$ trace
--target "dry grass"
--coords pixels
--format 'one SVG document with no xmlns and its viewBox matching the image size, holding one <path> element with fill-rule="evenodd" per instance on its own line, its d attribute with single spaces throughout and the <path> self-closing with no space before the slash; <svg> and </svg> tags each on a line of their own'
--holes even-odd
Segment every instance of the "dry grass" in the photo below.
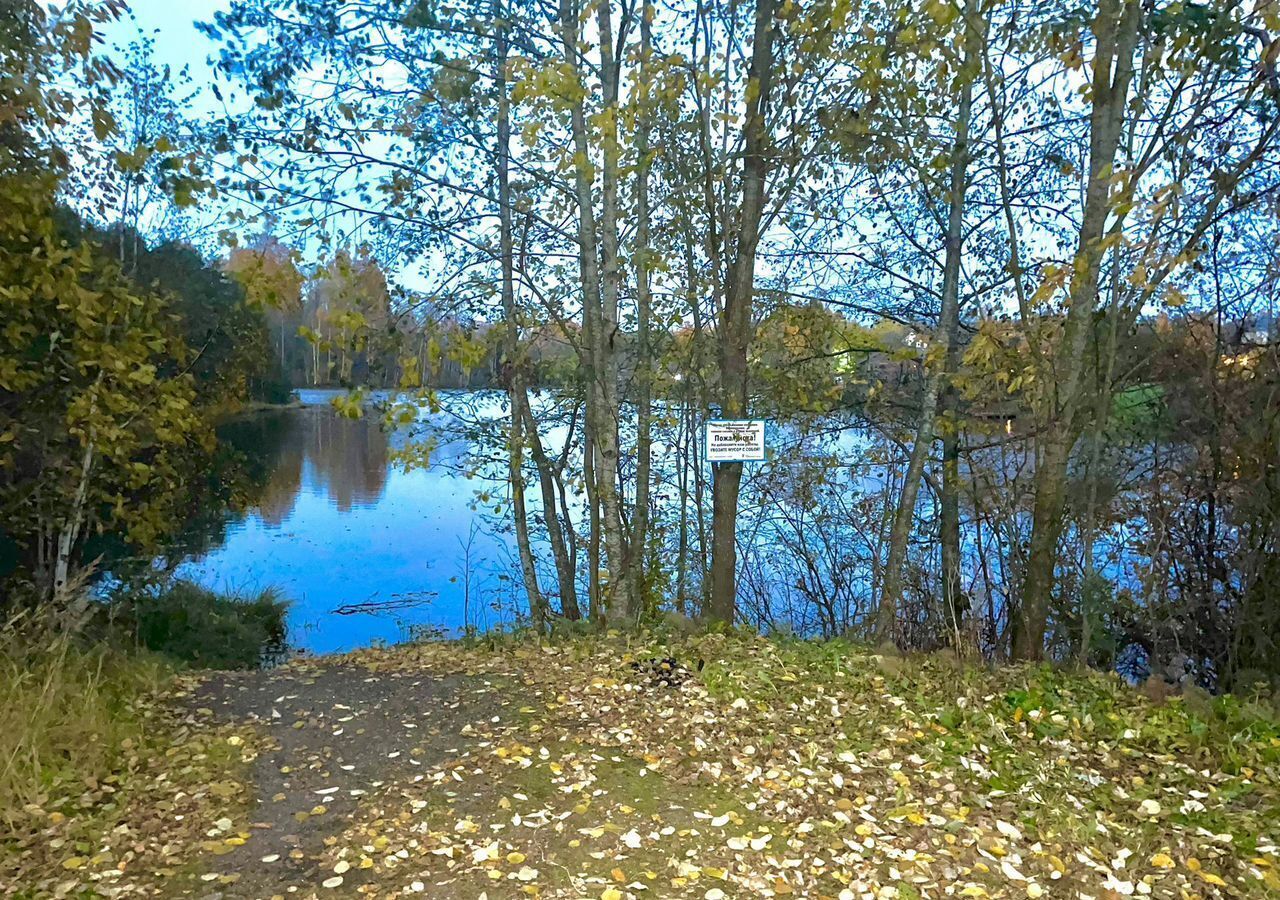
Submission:
<svg viewBox="0 0 1280 900">
<path fill-rule="evenodd" d="M 50 798 L 73 794 L 75 784 L 91 785 L 109 774 L 121 749 L 137 741 L 142 729 L 139 704 L 159 687 L 168 674 L 167 666 L 156 657 L 124 652 L 106 643 L 89 645 L 50 623 L 24 615 L 6 621 L 0 639 L 0 766 L 0 820 L 10 824 L 30 806 L 44 806 Z"/>
</svg>

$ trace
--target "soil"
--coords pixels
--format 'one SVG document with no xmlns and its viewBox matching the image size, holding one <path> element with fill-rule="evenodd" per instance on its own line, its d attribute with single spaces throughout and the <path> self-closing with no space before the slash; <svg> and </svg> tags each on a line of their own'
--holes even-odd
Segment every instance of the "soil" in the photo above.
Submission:
<svg viewBox="0 0 1280 900">
<path fill-rule="evenodd" d="M 503 705 L 493 684 L 478 678 L 380 672 L 345 663 L 313 666 L 292 666 L 260 672 L 219 674 L 211 677 L 191 699 L 196 707 L 210 709 L 216 721 L 254 724 L 265 735 L 270 746 L 251 766 L 255 802 L 249 813 L 249 839 L 217 860 L 217 873 L 235 877 L 235 883 L 181 888 L 175 895 L 227 900 L 235 898 L 307 897 L 333 872 L 321 868 L 318 861 L 326 840 L 338 835 L 360 800 L 386 786 L 415 780 L 415 773 L 464 753 L 473 740 L 463 733 L 469 723 L 496 721 Z M 345 877 L 341 896 L 355 895 L 363 874 L 353 869 Z"/>
</svg>

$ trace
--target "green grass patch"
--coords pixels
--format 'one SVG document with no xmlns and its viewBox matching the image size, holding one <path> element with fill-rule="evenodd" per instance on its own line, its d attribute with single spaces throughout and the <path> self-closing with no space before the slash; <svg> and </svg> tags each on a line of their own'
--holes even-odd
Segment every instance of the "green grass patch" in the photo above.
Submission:
<svg viewBox="0 0 1280 900">
<path fill-rule="evenodd" d="M 286 646 L 288 604 L 275 589 L 267 589 L 253 595 L 221 594 L 187 581 L 180 580 L 157 588 L 136 589 L 113 599 L 117 623 L 131 632 L 140 646 L 176 661 L 196 667 L 218 669 L 256 668 L 267 658 L 283 652 Z"/>
<path fill-rule="evenodd" d="M 523 865 L 537 867 L 542 888 L 568 889 L 588 879 L 597 895 L 607 886 L 623 887 L 627 883 L 649 884 L 663 896 L 702 896 L 719 869 L 732 865 L 732 851 L 726 847 L 727 836 L 771 834 L 778 828 L 722 784 L 693 780 L 678 780 L 648 767 L 644 759 L 630 755 L 625 748 L 561 741 L 537 747 L 502 744 L 489 755 L 482 775 L 473 772 L 446 797 L 434 792 L 424 813 L 431 831 L 455 836 L 471 822 L 500 841 L 501 853 L 489 862 L 474 868 L 462 880 L 478 893 L 496 882 L 508 882 Z M 526 818 L 544 816 L 555 825 L 488 832 L 485 823 L 508 822 L 516 815 Z M 711 820 L 722 815 L 728 820 L 717 824 Z"/>
</svg>

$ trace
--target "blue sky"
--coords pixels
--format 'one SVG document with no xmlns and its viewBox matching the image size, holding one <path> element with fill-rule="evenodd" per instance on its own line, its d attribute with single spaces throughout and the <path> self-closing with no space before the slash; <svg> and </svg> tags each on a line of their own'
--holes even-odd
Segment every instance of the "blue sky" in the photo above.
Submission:
<svg viewBox="0 0 1280 900">
<path fill-rule="evenodd" d="M 129 0 L 133 19 L 126 18 L 106 31 L 104 35 L 109 44 L 126 45 L 138 36 L 138 32 L 153 33 L 156 40 L 155 55 L 157 64 L 168 64 L 176 70 L 190 63 L 193 77 L 199 82 L 206 81 L 208 71 L 206 60 L 214 50 L 214 46 L 195 27 L 196 21 L 210 21 L 215 13 L 228 7 L 231 0 Z"/>
</svg>

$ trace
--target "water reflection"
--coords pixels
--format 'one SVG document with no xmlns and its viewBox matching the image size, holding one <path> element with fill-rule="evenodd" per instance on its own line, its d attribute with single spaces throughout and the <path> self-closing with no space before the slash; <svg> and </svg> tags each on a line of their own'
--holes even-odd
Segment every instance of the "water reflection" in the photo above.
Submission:
<svg viewBox="0 0 1280 900">
<path fill-rule="evenodd" d="M 388 436 L 373 418 L 351 420 L 337 416 L 323 406 L 310 406 L 300 410 L 257 416 L 256 429 L 280 430 L 283 438 L 272 463 L 272 474 L 264 488 L 258 510 L 267 524 L 280 525 L 290 516 L 303 486 L 325 494 L 341 512 L 376 504 L 382 497 L 386 486 L 389 453 Z M 243 440 L 243 433 L 232 440 Z"/>
<path fill-rule="evenodd" d="M 486 483 L 461 477 L 449 465 L 406 471 L 393 462 L 393 450 L 406 436 L 385 433 L 376 416 L 352 421 L 334 414 L 324 392 L 306 392 L 303 408 L 248 417 L 225 429 L 223 439 L 260 459 L 267 472 L 253 508 L 227 522 L 219 545 L 181 567 L 181 574 L 217 589 L 247 591 L 272 584 L 293 599 L 290 641 L 314 652 L 332 652 L 403 638 L 408 627 L 428 624 L 454 630 L 470 623 L 489 627 L 506 616 L 499 608 L 511 591 L 506 540 L 478 529 L 471 502 Z M 466 447 L 443 447 L 436 460 L 458 456 Z M 464 572 L 461 561 L 469 557 L 472 565 Z M 351 611 L 368 608 L 378 614 Z"/>
</svg>

